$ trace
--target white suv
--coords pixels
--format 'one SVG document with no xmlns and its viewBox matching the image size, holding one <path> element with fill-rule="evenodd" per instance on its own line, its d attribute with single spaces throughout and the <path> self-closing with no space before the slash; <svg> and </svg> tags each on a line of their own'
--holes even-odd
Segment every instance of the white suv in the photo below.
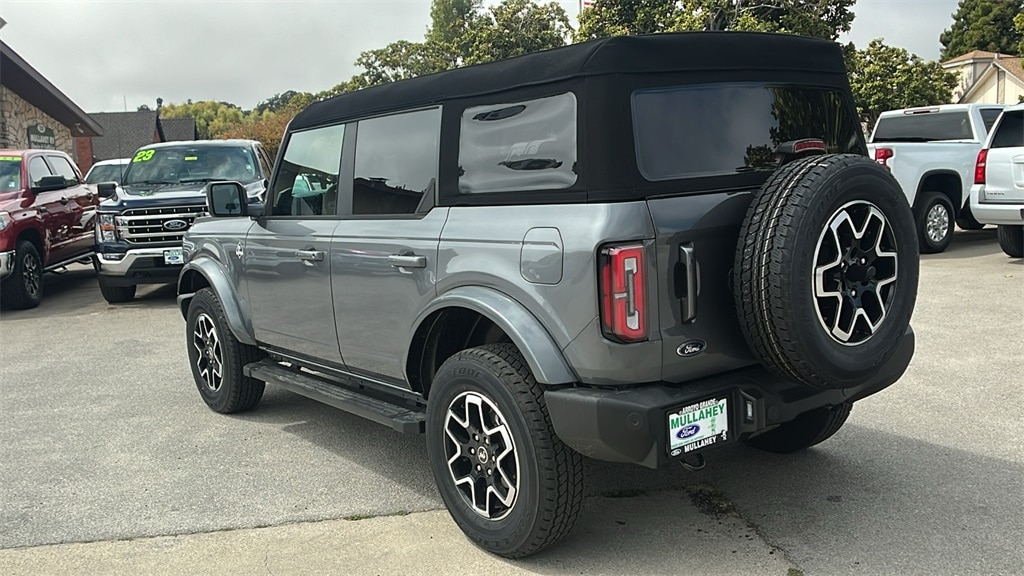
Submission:
<svg viewBox="0 0 1024 576">
<path fill-rule="evenodd" d="M 1018 258 L 1024 257 L 1024 105 L 1017 105 L 1004 110 L 990 134 L 983 149 L 979 152 L 975 170 L 975 183 L 971 190 L 971 211 L 979 223 L 997 224 L 1000 246 L 1007 255 Z"/>
</svg>

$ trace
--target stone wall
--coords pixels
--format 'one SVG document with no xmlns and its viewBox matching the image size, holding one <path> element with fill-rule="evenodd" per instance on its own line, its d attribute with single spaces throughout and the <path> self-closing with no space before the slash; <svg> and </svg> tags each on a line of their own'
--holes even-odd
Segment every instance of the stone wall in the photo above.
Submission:
<svg viewBox="0 0 1024 576">
<path fill-rule="evenodd" d="M 38 109 L 5 86 L 0 86 L 0 148 L 13 148 L 18 149 L 29 148 L 28 135 L 28 130 L 41 123 L 53 131 L 56 142 L 56 149 L 66 152 L 74 158 L 76 157 L 74 142 L 69 128 L 50 116 Z"/>
</svg>

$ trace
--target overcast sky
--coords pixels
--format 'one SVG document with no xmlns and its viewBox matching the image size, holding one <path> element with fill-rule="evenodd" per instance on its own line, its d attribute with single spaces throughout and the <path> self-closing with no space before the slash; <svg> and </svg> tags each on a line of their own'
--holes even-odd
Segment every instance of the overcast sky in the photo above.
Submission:
<svg viewBox="0 0 1024 576">
<path fill-rule="evenodd" d="M 120 111 L 126 106 L 132 111 L 143 103 L 155 108 L 155 98 L 162 97 L 166 103 L 205 100 L 229 101 L 247 109 L 275 94 L 289 90 L 317 92 L 341 83 L 358 71 L 353 64 L 360 51 L 380 47 L 398 39 L 421 40 L 429 21 L 430 0 L 0 0 L 0 15 L 7 23 L 0 36 L 8 45 L 87 112 Z M 878 36 L 931 60 L 939 56 L 938 34 L 949 25 L 958 0 L 857 0 L 852 32 L 841 41 L 853 40 L 860 47 Z M 578 0 L 560 0 L 573 19 L 578 12 Z"/>
</svg>

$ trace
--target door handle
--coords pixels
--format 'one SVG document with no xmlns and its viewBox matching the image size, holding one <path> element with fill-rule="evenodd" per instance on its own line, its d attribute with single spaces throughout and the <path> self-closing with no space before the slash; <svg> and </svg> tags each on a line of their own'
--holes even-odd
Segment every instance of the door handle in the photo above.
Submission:
<svg viewBox="0 0 1024 576">
<path fill-rule="evenodd" d="M 69 199 L 67 197 L 63 197 L 59 200 L 62 205 L 66 205 L 69 203 Z"/>
<path fill-rule="evenodd" d="M 46 206 L 38 206 L 37 208 L 38 212 L 43 213 L 48 213 L 48 208 L 47 210 Z"/>
<path fill-rule="evenodd" d="M 306 262 L 320 262 L 324 260 L 325 254 L 323 250 L 299 250 L 294 254 L 297 258 Z"/>
<path fill-rule="evenodd" d="M 426 256 L 410 254 L 395 254 L 388 256 L 388 263 L 392 266 L 398 268 L 426 268 Z"/>
</svg>

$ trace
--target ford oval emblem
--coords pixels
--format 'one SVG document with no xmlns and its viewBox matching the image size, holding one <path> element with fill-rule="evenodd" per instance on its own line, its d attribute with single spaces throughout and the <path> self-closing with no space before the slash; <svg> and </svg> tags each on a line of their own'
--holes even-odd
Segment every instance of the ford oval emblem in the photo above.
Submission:
<svg viewBox="0 0 1024 576">
<path fill-rule="evenodd" d="M 679 356 L 684 357 L 694 356 L 704 351 L 707 345 L 703 340 L 691 340 L 678 346 L 676 351 Z"/>
<path fill-rule="evenodd" d="M 184 229 L 188 227 L 188 223 L 186 221 L 178 219 L 173 219 L 167 221 L 163 223 L 163 228 L 170 231 L 179 231 Z"/>
<path fill-rule="evenodd" d="M 691 424 L 682 428 L 676 433 L 676 437 L 681 440 L 689 438 L 697 434 L 700 430 L 700 426 L 696 424 Z"/>
</svg>

